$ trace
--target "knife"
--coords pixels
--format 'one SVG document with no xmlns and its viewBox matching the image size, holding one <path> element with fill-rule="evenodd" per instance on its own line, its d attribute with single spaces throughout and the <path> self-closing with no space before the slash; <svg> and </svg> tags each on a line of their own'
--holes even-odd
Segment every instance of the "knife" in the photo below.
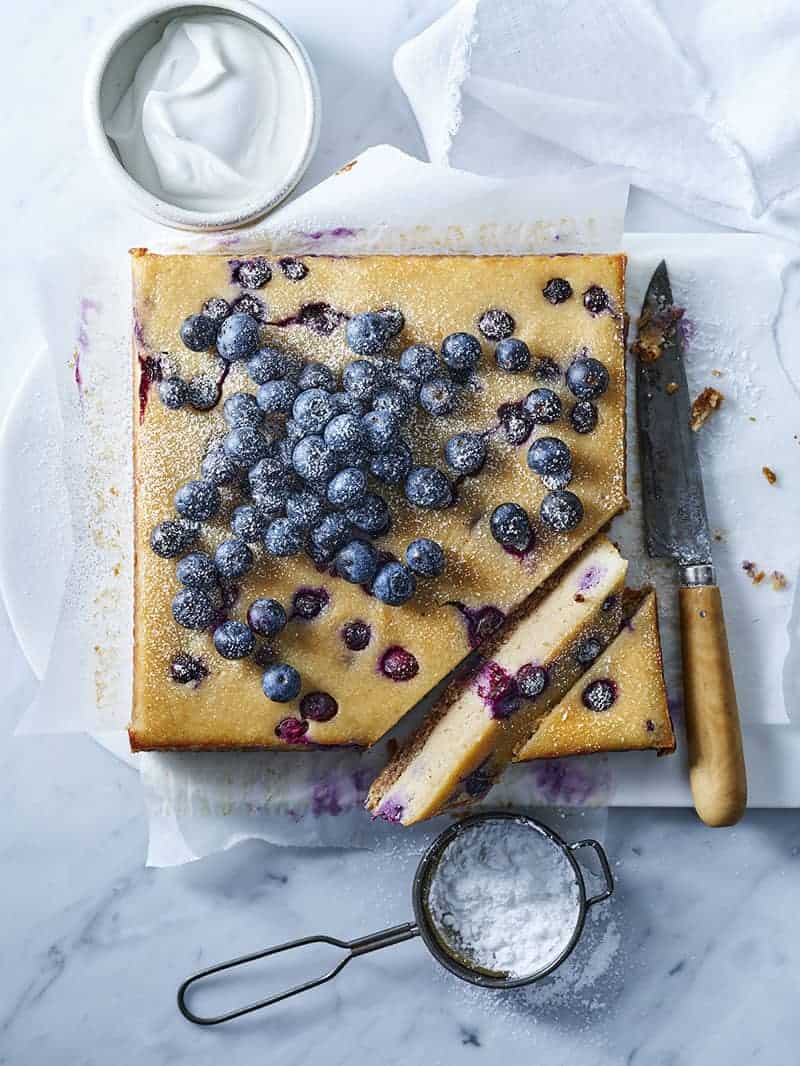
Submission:
<svg viewBox="0 0 800 1066">
<path fill-rule="evenodd" d="M 636 394 L 646 545 L 649 556 L 673 558 L 678 565 L 680 578 L 679 598 L 685 710 L 691 791 L 698 816 L 709 826 L 731 826 L 740 819 L 746 806 L 747 790 L 740 724 L 720 593 L 715 577 L 703 487 L 694 434 L 690 426 L 690 406 L 684 362 L 684 345 L 677 322 L 666 262 L 662 261 L 654 272 L 645 296 L 637 341 Z"/>
</svg>

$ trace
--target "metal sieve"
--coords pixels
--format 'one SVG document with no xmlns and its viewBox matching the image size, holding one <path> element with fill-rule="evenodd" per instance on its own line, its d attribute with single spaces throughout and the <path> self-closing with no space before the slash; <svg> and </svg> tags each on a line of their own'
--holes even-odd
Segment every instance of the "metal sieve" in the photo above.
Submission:
<svg viewBox="0 0 800 1066">
<path fill-rule="evenodd" d="M 344 940 L 327 935 L 316 935 L 294 940 L 220 963 L 191 975 L 178 987 L 177 1000 L 180 1011 L 189 1021 L 201 1025 L 215 1025 L 272 1005 L 330 981 L 354 958 L 420 936 L 431 954 L 442 966 L 461 979 L 482 987 L 508 989 L 521 987 L 548 976 L 566 960 L 580 939 L 588 908 L 607 899 L 613 892 L 613 877 L 605 851 L 597 840 L 586 839 L 570 844 L 542 823 L 528 816 L 504 811 L 494 811 L 469 817 L 451 825 L 436 838 L 425 852 L 416 870 L 412 888 L 412 900 L 415 920 L 352 940 Z M 577 897 L 575 925 L 570 938 L 557 956 L 536 972 L 521 976 L 483 969 L 462 956 L 443 938 L 431 913 L 429 902 L 431 888 L 439 864 L 446 850 L 460 834 L 490 821 L 510 821 L 544 838 L 566 858 L 572 871 Z M 325 944 L 340 948 L 346 953 L 331 969 L 319 976 L 258 1001 L 215 1016 L 200 1016 L 187 1007 L 187 992 L 196 983 L 224 971 L 311 944 Z M 604 890 L 588 897 L 583 872 L 574 854 L 584 848 L 591 848 L 598 858 L 605 882 Z"/>
</svg>

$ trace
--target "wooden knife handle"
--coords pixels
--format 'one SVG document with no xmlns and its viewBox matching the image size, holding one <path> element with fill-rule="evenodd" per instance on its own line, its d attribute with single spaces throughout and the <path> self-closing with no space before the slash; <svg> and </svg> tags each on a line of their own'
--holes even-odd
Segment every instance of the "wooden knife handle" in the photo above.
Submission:
<svg viewBox="0 0 800 1066">
<path fill-rule="evenodd" d="M 706 824 L 713 827 L 730 826 L 739 821 L 746 807 L 747 793 L 746 775 L 737 703 L 728 647 L 720 591 L 716 585 L 679 588 L 685 710 L 691 791 L 697 813 Z"/>
</svg>

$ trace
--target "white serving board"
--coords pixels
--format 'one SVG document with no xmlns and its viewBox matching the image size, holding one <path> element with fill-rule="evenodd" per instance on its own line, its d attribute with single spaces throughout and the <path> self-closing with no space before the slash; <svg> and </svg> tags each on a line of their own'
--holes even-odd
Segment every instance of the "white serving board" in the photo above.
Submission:
<svg viewBox="0 0 800 1066">
<path fill-rule="evenodd" d="M 0 526 L 0 588 L 16 635 L 36 675 L 42 677 L 54 637 L 71 549 L 69 505 L 60 472 L 61 422 L 50 360 L 43 354 L 35 360 L 21 384 L 0 436 L 0 513 L 5 517 Z M 751 806 L 783 807 L 800 806 L 800 730 L 781 712 L 771 721 L 749 721 L 744 728 Z M 683 745 L 675 757 L 657 759 L 650 753 L 629 753 L 584 760 L 599 770 L 602 761 L 607 788 L 603 790 L 609 805 L 690 805 Z M 661 253 L 671 258 L 695 254 L 699 265 L 726 249 L 757 258 L 759 238 L 695 235 L 687 237 L 637 234 L 626 237 L 625 246 L 631 255 L 629 287 L 639 299 L 644 277 Z M 624 545 L 632 558 L 632 570 L 650 578 L 645 560 L 634 558 L 627 534 Z M 114 735 L 106 738 L 109 748 L 119 753 L 125 749 Z M 763 589 L 762 604 L 770 607 L 769 590 Z M 31 411 L 36 411 L 35 448 Z M 795 335 L 800 333 L 797 322 L 791 323 Z M 717 507 L 713 487 L 709 495 Z M 789 575 L 796 585 L 797 574 Z"/>
</svg>

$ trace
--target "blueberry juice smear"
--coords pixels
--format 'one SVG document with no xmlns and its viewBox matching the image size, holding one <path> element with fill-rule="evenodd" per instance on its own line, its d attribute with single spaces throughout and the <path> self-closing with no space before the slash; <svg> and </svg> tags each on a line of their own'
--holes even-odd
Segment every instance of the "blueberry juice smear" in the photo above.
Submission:
<svg viewBox="0 0 800 1066">
<path fill-rule="evenodd" d="M 301 326 L 321 335 L 326 336 L 332 334 L 341 324 L 349 319 L 349 315 L 336 309 L 324 302 L 312 302 L 302 306 L 297 314 L 268 323 L 273 326 L 282 327 Z"/>
<path fill-rule="evenodd" d="M 151 385 L 160 383 L 163 378 L 163 373 L 161 361 L 158 357 L 150 355 L 145 356 L 139 355 L 140 374 L 139 387 L 139 423 L 143 424 L 148 401 L 149 390 Z"/>
</svg>

